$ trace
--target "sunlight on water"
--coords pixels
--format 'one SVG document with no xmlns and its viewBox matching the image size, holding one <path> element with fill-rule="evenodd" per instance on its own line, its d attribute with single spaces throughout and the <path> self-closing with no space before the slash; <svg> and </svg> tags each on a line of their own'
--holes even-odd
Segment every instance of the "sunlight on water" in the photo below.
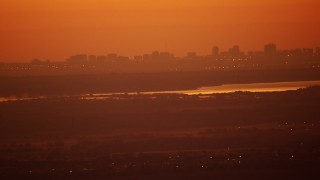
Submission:
<svg viewBox="0 0 320 180">
<path fill-rule="evenodd" d="M 168 91 L 164 91 L 146 92 L 142 92 L 142 94 L 148 94 L 167 93 L 171 93 L 186 94 L 190 95 L 203 94 L 224 93 L 229 93 L 238 91 L 255 92 L 272 92 L 281 91 L 296 90 L 300 88 L 303 88 L 311 86 L 320 85 L 320 81 L 298 81 L 296 82 L 285 82 L 267 83 L 263 83 L 241 84 L 231 84 L 216 86 L 201 87 L 195 90 L 188 90 Z"/>
<path fill-rule="evenodd" d="M 88 94 L 83 96 L 83 99 L 106 99 L 107 97 L 106 96 L 125 94 L 129 95 L 146 94 L 178 94 L 197 95 L 202 94 L 202 95 L 218 93 L 230 93 L 238 91 L 251 92 L 277 92 L 282 91 L 295 90 L 306 87 L 320 85 L 320 81 L 298 81 L 294 82 L 283 82 L 263 83 L 241 84 L 229 84 L 217 86 L 200 87 L 200 88 L 193 90 L 184 90 L 166 91 L 162 91 L 140 92 L 118 93 L 110 93 Z"/>
</svg>

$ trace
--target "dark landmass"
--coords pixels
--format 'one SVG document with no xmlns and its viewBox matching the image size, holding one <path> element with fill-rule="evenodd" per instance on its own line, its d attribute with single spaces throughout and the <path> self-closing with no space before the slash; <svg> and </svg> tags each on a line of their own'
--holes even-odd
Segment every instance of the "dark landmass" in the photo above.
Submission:
<svg viewBox="0 0 320 180">
<path fill-rule="evenodd" d="M 0 179 L 7 179 L 190 179 L 257 179 L 318 179 L 320 164 L 320 113 L 319 109 L 320 101 L 320 87 L 311 87 L 294 91 L 261 93 L 239 92 L 223 94 L 201 95 L 162 94 L 146 95 L 111 95 L 107 98 L 102 100 L 94 99 L 83 99 L 79 97 L 67 97 L 14 101 L 0 103 Z"/>
<path fill-rule="evenodd" d="M 141 73 L 117 73 L 101 74 L 45 76 L 0 76 L 0 97 L 6 97 L 11 96 L 24 97 L 66 95 L 75 95 L 95 93 L 111 93 L 134 92 L 156 91 L 171 90 L 181 90 L 194 89 L 205 86 L 212 86 L 224 84 L 254 83 L 273 82 L 299 81 L 312 80 L 320 80 L 320 68 L 301 68 L 299 69 L 269 69 L 233 70 L 215 71 L 175 72 Z"/>
</svg>

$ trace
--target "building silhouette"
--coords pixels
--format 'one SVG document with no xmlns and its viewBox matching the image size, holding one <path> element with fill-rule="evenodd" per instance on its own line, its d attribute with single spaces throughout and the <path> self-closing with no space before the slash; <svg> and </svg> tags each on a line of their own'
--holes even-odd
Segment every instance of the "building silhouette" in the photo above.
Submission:
<svg viewBox="0 0 320 180">
<path fill-rule="evenodd" d="M 314 53 L 312 48 L 303 48 L 302 51 L 302 56 L 308 58 L 312 58 Z"/>
<path fill-rule="evenodd" d="M 277 53 L 277 49 L 276 44 L 270 43 L 268 45 L 267 43 L 264 47 L 264 54 L 268 56 L 275 56 Z"/>
<path fill-rule="evenodd" d="M 187 57 L 185 58 L 190 59 L 196 59 L 197 57 L 197 53 L 195 52 L 188 52 L 187 55 Z"/>
<path fill-rule="evenodd" d="M 95 62 L 97 60 L 97 56 L 95 55 L 89 55 L 88 57 L 88 61 L 93 62 Z"/>
<path fill-rule="evenodd" d="M 316 57 L 320 57 L 320 47 L 316 47 L 315 54 Z"/>
<path fill-rule="evenodd" d="M 219 47 L 215 46 L 212 48 L 212 54 L 210 54 L 214 57 L 220 56 L 219 55 Z"/>
<path fill-rule="evenodd" d="M 240 49 L 241 48 L 237 45 L 234 45 L 233 47 L 229 49 L 228 54 L 231 56 L 239 56 L 241 54 Z"/>
<path fill-rule="evenodd" d="M 72 63 L 80 64 L 82 63 L 86 63 L 88 58 L 86 54 L 81 54 L 77 55 L 71 56 L 67 59 L 67 62 Z"/>
</svg>

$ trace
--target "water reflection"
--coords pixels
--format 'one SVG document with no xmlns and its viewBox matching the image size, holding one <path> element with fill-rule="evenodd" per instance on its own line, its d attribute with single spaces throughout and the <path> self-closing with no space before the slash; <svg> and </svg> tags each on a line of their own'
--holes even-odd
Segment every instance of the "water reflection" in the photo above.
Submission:
<svg viewBox="0 0 320 180">
<path fill-rule="evenodd" d="M 162 91 L 140 92 L 135 92 L 125 93 L 129 95 L 142 94 L 166 94 L 164 93 L 171 94 L 184 94 L 191 95 L 204 94 L 225 93 L 229 93 L 238 91 L 255 92 L 272 92 L 281 91 L 296 90 L 300 88 L 304 88 L 306 87 L 320 85 L 320 81 L 298 81 L 294 82 L 284 82 L 262 83 L 240 84 L 229 84 L 217 86 L 213 86 L 201 87 L 197 89 L 193 90 L 184 90 L 166 91 Z M 94 94 L 88 95 L 86 96 L 96 97 L 109 96 L 115 94 L 125 94 L 123 93 L 108 93 L 100 94 L 102 93 L 98 94 Z"/>
<path fill-rule="evenodd" d="M 21 97 L 11 96 L 9 97 L 0 97 L 0 102 L 15 101 L 31 100 L 38 99 L 45 99 L 49 97 L 45 96 L 31 97 Z"/>
</svg>

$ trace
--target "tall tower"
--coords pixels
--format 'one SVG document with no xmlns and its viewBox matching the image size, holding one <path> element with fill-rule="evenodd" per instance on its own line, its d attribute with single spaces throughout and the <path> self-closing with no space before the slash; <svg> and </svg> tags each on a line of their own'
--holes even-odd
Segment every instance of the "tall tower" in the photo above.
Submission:
<svg viewBox="0 0 320 180">
<path fill-rule="evenodd" d="M 219 47 L 215 46 L 212 48 L 212 56 L 215 57 L 219 55 Z"/>
<path fill-rule="evenodd" d="M 264 47 L 264 51 L 265 55 L 269 56 L 273 56 L 276 55 L 277 51 L 276 44 L 270 43 L 268 45 L 267 43 Z"/>
<path fill-rule="evenodd" d="M 229 49 L 229 54 L 232 56 L 237 56 L 241 54 L 240 51 L 240 47 L 238 45 L 234 45 L 233 47 Z"/>
</svg>

